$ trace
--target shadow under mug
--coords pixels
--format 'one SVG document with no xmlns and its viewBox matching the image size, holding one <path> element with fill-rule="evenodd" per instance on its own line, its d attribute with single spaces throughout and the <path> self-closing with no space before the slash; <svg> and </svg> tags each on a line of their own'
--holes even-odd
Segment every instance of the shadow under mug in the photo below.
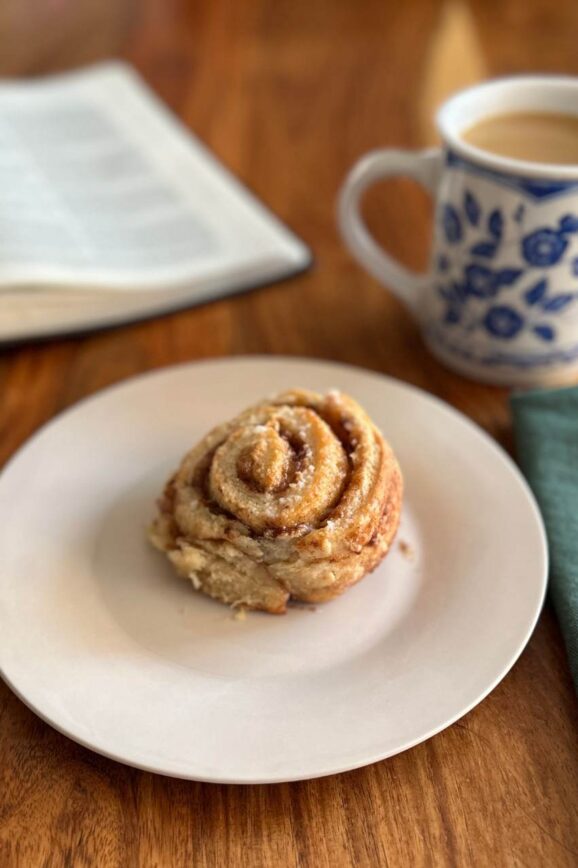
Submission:
<svg viewBox="0 0 578 868">
<path fill-rule="evenodd" d="M 513 112 L 553 112 L 578 115 L 578 78 L 551 76 L 521 76 L 490 81 L 458 93 L 441 107 L 436 122 L 444 147 L 417 152 L 386 149 L 369 153 L 353 167 L 342 189 L 339 202 L 339 224 L 345 242 L 359 262 L 407 305 L 418 322 L 431 351 L 450 368 L 482 381 L 512 385 L 546 385 L 578 378 L 578 165 L 556 165 L 505 158 L 470 145 L 461 138 L 461 132 L 485 117 Z M 429 272 L 420 275 L 405 268 L 379 246 L 367 230 L 360 213 L 360 200 L 365 190 L 375 182 L 394 176 L 409 176 L 425 187 L 435 200 L 433 240 Z"/>
</svg>

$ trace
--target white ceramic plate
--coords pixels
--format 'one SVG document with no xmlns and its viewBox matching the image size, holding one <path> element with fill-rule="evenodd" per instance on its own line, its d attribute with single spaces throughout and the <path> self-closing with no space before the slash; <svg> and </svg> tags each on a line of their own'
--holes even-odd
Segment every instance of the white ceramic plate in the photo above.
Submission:
<svg viewBox="0 0 578 868">
<path fill-rule="evenodd" d="M 4 678 L 27 704 L 62 733 L 103 754 L 138 767 L 178 777 L 224 782 L 253 783 L 312 778 L 362 766 L 409 748 L 445 728 L 479 702 L 509 670 L 529 638 L 543 603 L 548 557 L 542 523 L 529 490 L 513 463 L 489 437 L 453 409 L 416 389 L 367 371 L 312 361 L 271 358 L 249 358 L 214 361 L 169 369 L 134 379 L 84 401 L 41 430 L 11 461 L 0 478 L 0 568 L 1 664 Z M 184 453 L 207 429 L 264 396 L 294 385 L 320 390 L 336 387 L 352 394 L 364 405 L 396 449 L 405 476 L 406 494 L 399 541 L 381 567 L 336 601 L 320 606 L 295 608 L 282 618 L 254 612 L 236 621 L 227 608 L 200 595 L 173 574 L 162 557 L 146 543 L 144 530 L 165 477 Z"/>
</svg>

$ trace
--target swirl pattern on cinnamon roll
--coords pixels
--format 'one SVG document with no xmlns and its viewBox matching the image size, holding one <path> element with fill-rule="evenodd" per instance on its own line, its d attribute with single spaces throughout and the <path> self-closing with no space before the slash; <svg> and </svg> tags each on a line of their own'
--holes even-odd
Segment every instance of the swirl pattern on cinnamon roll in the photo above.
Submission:
<svg viewBox="0 0 578 868">
<path fill-rule="evenodd" d="M 402 495 L 402 477 L 393 451 L 363 409 L 351 398 L 334 390 L 325 395 L 295 389 L 263 402 L 212 430 L 185 458 L 166 486 L 149 536 L 155 546 L 166 553 L 178 573 L 191 580 L 195 588 L 228 604 L 278 613 L 284 612 L 289 598 L 307 602 L 322 602 L 335 597 L 374 568 L 386 554 L 398 528 Z"/>
</svg>

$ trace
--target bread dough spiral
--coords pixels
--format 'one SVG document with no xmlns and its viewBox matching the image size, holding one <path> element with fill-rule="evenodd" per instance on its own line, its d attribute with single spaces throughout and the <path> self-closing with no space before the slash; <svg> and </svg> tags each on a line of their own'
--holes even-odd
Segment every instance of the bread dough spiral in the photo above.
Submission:
<svg viewBox="0 0 578 868">
<path fill-rule="evenodd" d="M 212 430 L 183 460 L 179 469 L 167 484 L 149 536 L 156 547 L 165 552 L 179 574 L 191 580 L 195 588 L 228 604 L 278 613 L 284 612 L 289 598 L 314 603 L 332 599 L 373 569 L 386 554 L 398 527 L 402 495 L 402 477 L 393 451 L 363 409 L 351 398 L 334 390 L 324 395 L 296 389 L 260 403 Z"/>
</svg>

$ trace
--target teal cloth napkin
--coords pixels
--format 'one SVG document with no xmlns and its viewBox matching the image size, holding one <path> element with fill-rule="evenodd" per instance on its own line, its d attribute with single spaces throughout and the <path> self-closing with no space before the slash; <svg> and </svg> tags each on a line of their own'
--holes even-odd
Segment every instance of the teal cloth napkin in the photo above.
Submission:
<svg viewBox="0 0 578 868">
<path fill-rule="evenodd" d="M 560 389 L 514 393 L 511 400 L 519 462 L 538 500 L 546 526 L 550 552 L 550 592 L 562 630 L 575 683 L 578 691 L 578 386 Z"/>
</svg>

